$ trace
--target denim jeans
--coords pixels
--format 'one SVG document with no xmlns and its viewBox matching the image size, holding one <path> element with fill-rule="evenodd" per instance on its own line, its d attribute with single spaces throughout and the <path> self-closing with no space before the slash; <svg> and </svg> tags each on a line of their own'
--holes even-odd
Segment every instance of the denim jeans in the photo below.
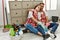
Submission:
<svg viewBox="0 0 60 40">
<path fill-rule="evenodd" d="M 37 27 L 34 27 L 30 24 L 26 24 L 26 29 L 28 29 L 35 34 L 38 34 L 38 32 L 42 33 L 42 35 L 45 35 L 44 29 L 40 26 L 42 25 L 38 25 Z"/>
<path fill-rule="evenodd" d="M 51 32 L 55 33 L 56 29 L 58 28 L 58 24 L 56 23 L 50 23 L 50 26 L 49 24 L 48 28 L 52 28 Z"/>
</svg>

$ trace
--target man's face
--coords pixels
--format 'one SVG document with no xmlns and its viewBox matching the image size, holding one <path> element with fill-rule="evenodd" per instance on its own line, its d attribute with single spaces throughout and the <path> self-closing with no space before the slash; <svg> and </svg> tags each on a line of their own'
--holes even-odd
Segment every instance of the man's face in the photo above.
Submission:
<svg viewBox="0 0 60 40">
<path fill-rule="evenodd" d="M 40 6 L 40 10 L 43 10 L 44 6 L 44 4 L 41 4 Z"/>
</svg>

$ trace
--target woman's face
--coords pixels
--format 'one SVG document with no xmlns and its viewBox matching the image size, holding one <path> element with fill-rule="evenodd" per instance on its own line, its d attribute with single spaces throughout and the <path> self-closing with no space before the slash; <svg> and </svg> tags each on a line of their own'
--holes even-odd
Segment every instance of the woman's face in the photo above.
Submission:
<svg viewBox="0 0 60 40">
<path fill-rule="evenodd" d="M 36 9 L 36 11 L 40 11 L 40 6 L 38 6 L 34 9 Z"/>
</svg>

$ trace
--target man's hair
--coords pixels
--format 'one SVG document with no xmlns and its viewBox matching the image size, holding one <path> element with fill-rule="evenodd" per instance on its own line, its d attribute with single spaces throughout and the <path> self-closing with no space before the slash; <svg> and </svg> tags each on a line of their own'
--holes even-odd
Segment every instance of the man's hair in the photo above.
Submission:
<svg viewBox="0 0 60 40">
<path fill-rule="evenodd" d="M 44 5 L 44 3 L 41 3 L 37 4 L 34 8 L 34 9 L 38 6 L 42 4 Z"/>
<path fill-rule="evenodd" d="M 40 5 L 43 4 L 44 6 L 44 3 L 40 3 Z"/>
</svg>

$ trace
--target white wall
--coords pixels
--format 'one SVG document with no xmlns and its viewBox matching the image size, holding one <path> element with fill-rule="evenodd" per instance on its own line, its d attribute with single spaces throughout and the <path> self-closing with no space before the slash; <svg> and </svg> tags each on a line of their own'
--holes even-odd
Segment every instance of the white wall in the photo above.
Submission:
<svg viewBox="0 0 60 40">
<path fill-rule="evenodd" d="M 56 16 L 56 15 L 60 17 L 60 0 L 58 0 L 57 10 L 53 11 L 47 11 L 49 16 L 50 17 L 54 15 Z M 3 18 L 2 7 L 2 0 L 0 0 L 0 25 L 3 25 Z M 10 24 L 10 15 L 8 10 L 8 18 Z M 5 25 L 6 23 L 6 15 L 5 17 Z M 6 5 L 5 2 L 4 4 Z M 5 10 L 4 13 L 5 15 Z"/>
<path fill-rule="evenodd" d="M 2 7 L 2 0 L 0 0 L 0 25 L 3 25 L 3 18 Z"/>
<path fill-rule="evenodd" d="M 3 9 L 2 4 L 2 0 L 0 0 L 0 26 L 4 25 L 3 16 Z M 7 24 L 6 19 L 5 8 L 4 10 L 4 14 L 5 22 L 5 26 Z M 4 1 L 4 9 L 5 7 L 5 0 Z"/>
<path fill-rule="evenodd" d="M 57 9 L 56 10 L 52 10 L 48 11 L 47 12 L 49 16 L 50 19 L 52 15 L 53 16 L 59 16 L 60 18 L 60 0 L 57 0 Z"/>
<path fill-rule="evenodd" d="M 58 0 L 58 5 L 57 12 L 60 18 L 60 0 Z"/>
</svg>

